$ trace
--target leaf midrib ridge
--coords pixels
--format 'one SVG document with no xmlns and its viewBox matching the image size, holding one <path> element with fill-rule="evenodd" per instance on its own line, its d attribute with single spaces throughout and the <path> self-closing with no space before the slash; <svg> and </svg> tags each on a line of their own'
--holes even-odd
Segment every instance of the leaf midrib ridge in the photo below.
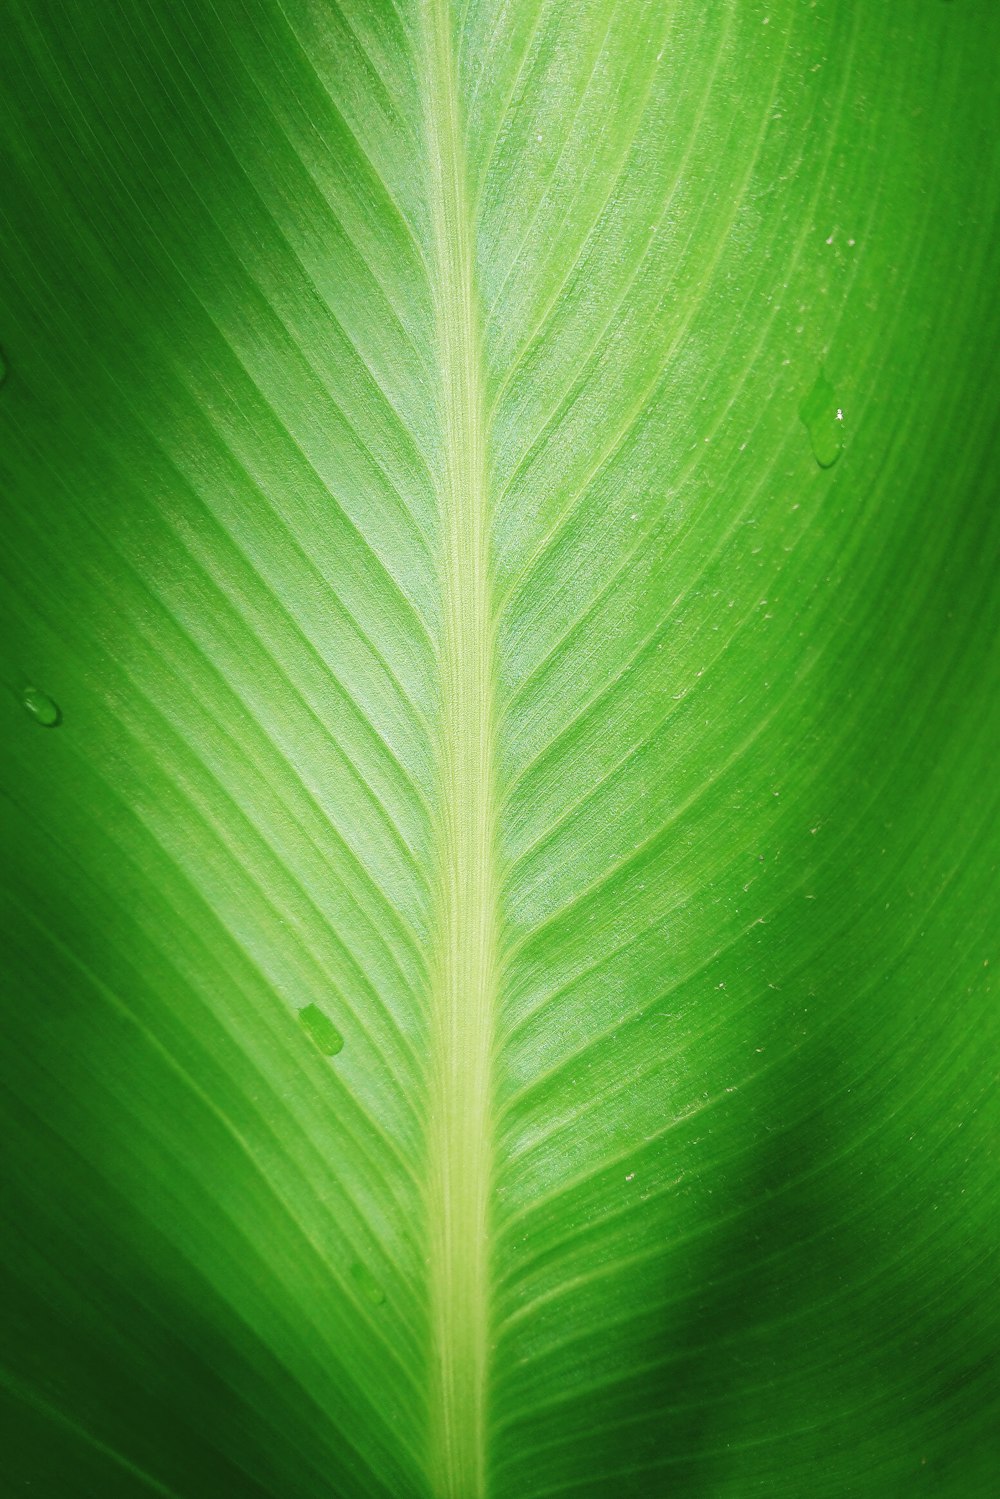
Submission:
<svg viewBox="0 0 1000 1499">
<path fill-rule="evenodd" d="M 441 677 L 439 892 L 431 967 L 432 1072 L 429 1129 L 429 1287 L 433 1344 L 429 1466 L 433 1493 L 440 1499 L 478 1499 L 486 1493 L 486 1414 L 490 1296 L 488 1235 L 492 1150 L 491 1056 L 497 988 L 498 896 L 494 754 L 493 647 L 483 365 L 464 145 L 452 40 L 450 0 L 434 0 L 426 7 L 423 36 L 433 241 L 433 291 L 440 361 L 444 448 L 441 492 L 443 617 Z"/>
</svg>

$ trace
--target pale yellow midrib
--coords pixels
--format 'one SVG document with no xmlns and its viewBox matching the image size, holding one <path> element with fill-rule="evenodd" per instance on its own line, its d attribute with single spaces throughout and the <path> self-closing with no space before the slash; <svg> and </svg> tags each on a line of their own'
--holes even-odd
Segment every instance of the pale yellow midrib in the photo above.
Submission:
<svg viewBox="0 0 1000 1499">
<path fill-rule="evenodd" d="M 487 1486 L 485 1453 L 490 1301 L 488 1229 L 492 1154 L 491 1057 L 495 1009 L 498 908 L 494 795 L 491 607 L 482 365 L 463 146 L 450 25 L 450 0 L 432 0 L 425 10 L 425 52 L 434 244 L 433 273 L 445 426 L 443 498 L 444 599 L 442 681 L 440 898 L 432 957 L 433 1072 L 429 1147 L 430 1281 L 433 1376 L 431 1395 L 430 1472 L 435 1499 L 483 1499 Z"/>
</svg>

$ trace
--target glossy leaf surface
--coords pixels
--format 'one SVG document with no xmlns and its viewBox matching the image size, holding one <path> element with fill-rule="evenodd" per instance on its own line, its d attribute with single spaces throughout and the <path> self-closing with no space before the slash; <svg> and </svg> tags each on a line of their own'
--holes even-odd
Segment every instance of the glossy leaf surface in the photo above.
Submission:
<svg viewBox="0 0 1000 1499">
<path fill-rule="evenodd" d="M 997 919 L 997 11 L 989 3 L 695 0 L 9 0 L 7 10 L 0 465 L 3 486 L 4 1146 L 8 1159 L 4 1384 L 10 1493 L 187 1499 L 525 1499 L 987 1496 L 998 1462 L 997 1007 L 989 963 Z"/>
</svg>

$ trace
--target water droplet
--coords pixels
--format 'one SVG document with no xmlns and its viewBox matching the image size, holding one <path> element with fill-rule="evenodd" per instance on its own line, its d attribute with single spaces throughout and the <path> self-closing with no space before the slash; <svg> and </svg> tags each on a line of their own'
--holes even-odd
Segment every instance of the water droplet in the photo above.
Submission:
<svg viewBox="0 0 1000 1499">
<path fill-rule="evenodd" d="M 57 727 L 62 721 L 62 713 L 57 703 L 45 693 L 32 686 L 26 686 L 21 693 L 21 700 L 24 707 L 41 727 Z"/>
<path fill-rule="evenodd" d="M 352 1264 L 350 1272 L 352 1278 L 360 1288 L 367 1299 L 374 1305 L 382 1305 L 385 1301 L 385 1293 L 366 1266 L 357 1261 Z"/>
<path fill-rule="evenodd" d="M 3 384 L 6 379 L 8 371 L 8 365 L 2 348 L 0 348 L 0 384 Z"/>
<path fill-rule="evenodd" d="M 821 369 L 814 385 L 799 407 L 799 415 L 808 433 L 813 454 L 819 466 L 825 469 L 833 466 L 841 455 L 843 444 L 843 410 L 839 407 L 833 388 Z"/>
<path fill-rule="evenodd" d="M 344 1048 L 344 1038 L 327 1015 L 316 1004 L 312 1003 L 298 1011 L 298 1017 L 303 1027 L 321 1053 L 327 1056 L 334 1056 Z"/>
</svg>

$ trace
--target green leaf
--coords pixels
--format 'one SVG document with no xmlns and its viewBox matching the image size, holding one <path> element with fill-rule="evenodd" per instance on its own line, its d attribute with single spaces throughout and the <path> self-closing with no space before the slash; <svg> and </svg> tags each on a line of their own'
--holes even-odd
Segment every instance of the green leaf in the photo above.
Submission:
<svg viewBox="0 0 1000 1499">
<path fill-rule="evenodd" d="M 10 0 L 5 13 L 1 442 L 5 1055 L 5 1490 L 84 1499 L 527 1499 L 986 1496 L 995 1486 L 998 1416 L 996 1005 L 989 966 L 996 923 L 998 202 L 995 4 L 778 0 L 220 0 Z"/>
</svg>

